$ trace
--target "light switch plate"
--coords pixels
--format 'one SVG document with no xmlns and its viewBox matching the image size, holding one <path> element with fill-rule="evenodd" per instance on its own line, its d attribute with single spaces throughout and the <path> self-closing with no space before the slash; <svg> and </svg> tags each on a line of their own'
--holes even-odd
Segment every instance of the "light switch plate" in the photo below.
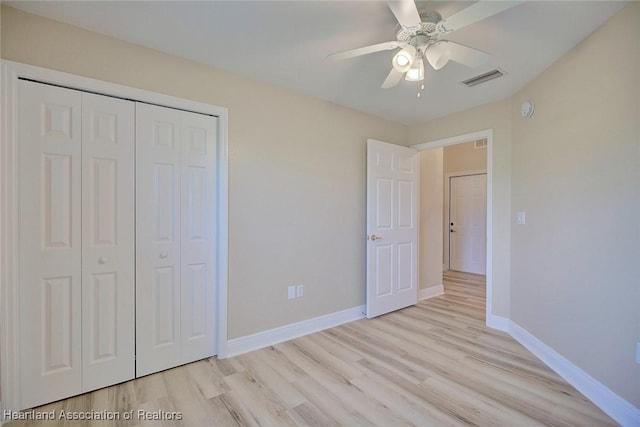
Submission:
<svg viewBox="0 0 640 427">
<path fill-rule="evenodd" d="M 526 224 L 526 213 L 523 211 L 518 211 L 517 214 L 517 224 Z"/>
<path fill-rule="evenodd" d="M 296 287 L 294 286 L 289 286 L 288 289 L 288 299 L 290 300 L 296 298 Z"/>
</svg>

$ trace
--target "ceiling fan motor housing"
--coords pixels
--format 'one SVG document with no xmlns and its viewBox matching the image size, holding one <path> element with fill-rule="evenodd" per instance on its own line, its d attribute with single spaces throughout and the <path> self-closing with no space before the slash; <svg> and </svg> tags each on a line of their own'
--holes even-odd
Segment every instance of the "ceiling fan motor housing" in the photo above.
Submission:
<svg viewBox="0 0 640 427">
<path fill-rule="evenodd" d="M 418 34 L 414 36 L 409 40 L 409 44 L 410 44 L 417 48 L 426 44 L 429 42 L 430 38 L 429 36 L 422 34 Z"/>
<path fill-rule="evenodd" d="M 440 13 L 433 10 L 421 10 L 419 14 L 422 22 L 418 25 L 414 27 L 403 27 L 401 26 L 396 34 L 397 40 L 406 42 L 409 41 L 418 34 L 423 34 L 429 36 L 437 34 L 437 24 L 442 21 L 442 17 Z"/>
<path fill-rule="evenodd" d="M 419 14 L 422 21 L 420 25 L 413 27 L 403 27 L 401 26 L 396 35 L 398 41 L 408 43 L 416 48 L 417 51 L 424 55 L 425 51 L 428 46 L 437 42 L 439 38 L 438 24 L 442 21 L 442 17 L 439 12 L 431 10 L 423 10 L 419 12 Z"/>
</svg>

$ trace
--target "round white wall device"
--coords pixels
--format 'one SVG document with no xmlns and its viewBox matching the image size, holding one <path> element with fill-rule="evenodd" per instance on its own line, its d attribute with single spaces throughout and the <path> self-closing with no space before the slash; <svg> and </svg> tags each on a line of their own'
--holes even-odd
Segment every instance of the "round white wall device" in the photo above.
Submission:
<svg viewBox="0 0 640 427">
<path fill-rule="evenodd" d="M 528 118 L 532 117 L 533 113 L 534 113 L 535 105 L 533 101 L 526 101 L 521 104 L 521 116 L 524 118 Z"/>
</svg>

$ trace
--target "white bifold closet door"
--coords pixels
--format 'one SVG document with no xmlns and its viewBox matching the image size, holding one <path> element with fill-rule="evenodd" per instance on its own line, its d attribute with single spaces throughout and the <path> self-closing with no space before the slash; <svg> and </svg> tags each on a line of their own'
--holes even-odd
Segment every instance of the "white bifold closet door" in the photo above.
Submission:
<svg viewBox="0 0 640 427">
<path fill-rule="evenodd" d="M 145 104 L 136 103 L 136 224 L 136 257 L 137 267 L 136 290 L 136 325 L 137 329 L 136 344 L 137 353 L 136 374 L 141 376 L 214 355 L 216 350 L 216 332 L 215 323 L 216 289 L 215 241 L 217 220 L 215 207 L 216 191 L 217 118 L 205 115 Z"/>
<path fill-rule="evenodd" d="M 134 378 L 134 267 L 133 180 L 134 114 L 132 102 L 21 80 L 19 87 L 19 270 L 21 407 L 27 408 Z"/>
<path fill-rule="evenodd" d="M 134 155 L 135 151 L 134 102 L 114 98 L 82 93 L 82 306 L 83 392 L 132 379 L 135 374 L 135 271 L 135 248 Z"/>
</svg>

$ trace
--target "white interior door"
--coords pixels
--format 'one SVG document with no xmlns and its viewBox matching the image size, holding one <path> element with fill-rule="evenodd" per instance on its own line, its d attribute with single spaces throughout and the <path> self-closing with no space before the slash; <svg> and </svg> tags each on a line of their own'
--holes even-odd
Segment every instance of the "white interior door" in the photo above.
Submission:
<svg viewBox="0 0 640 427">
<path fill-rule="evenodd" d="M 137 237 L 136 248 L 137 270 L 136 292 L 137 308 L 136 314 L 137 348 L 136 375 L 140 376 L 211 356 L 216 353 L 216 237 L 216 193 L 217 118 L 210 116 L 139 103 L 136 105 L 137 195 Z"/>
<path fill-rule="evenodd" d="M 82 392 L 88 391 L 134 378 L 135 355 L 134 340 L 134 255 L 134 102 L 83 92 L 82 97 L 82 346 L 83 357 Z"/>
<path fill-rule="evenodd" d="M 486 211 L 486 174 L 471 175 L 450 177 L 450 233 L 450 268 L 453 270 L 477 274 L 486 274 Z"/>
<path fill-rule="evenodd" d="M 20 349 L 21 407 L 27 408 L 80 393 L 82 368 L 81 351 L 81 106 L 81 92 L 26 81 L 19 81 L 19 251 Z"/>
<path fill-rule="evenodd" d="M 417 276 L 418 226 L 417 222 L 418 204 L 418 182 L 419 174 L 416 150 L 369 139 L 367 145 L 367 283 L 366 316 L 370 318 L 417 303 Z"/>
<path fill-rule="evenodd" d="M 182 343 L 181 363 L 186 363 L 214 355 L 216 351 L 215 345 L 217 341 L 215 324 L 217 301 L 216 296 L 216 226 L 217 222 L 215 202 L 216 184 L 217 118 L 195 113 L 181 112 L 181 229 L 181 339 Z"/>
<path fill-rule="evenodd" d="M 136 377 L 166 369 L 180 364 L 180 276 L 180 197 L 181 193 L 180 182 L 180 111 L 136 102 L 136 298 Z"/>
</svg>

